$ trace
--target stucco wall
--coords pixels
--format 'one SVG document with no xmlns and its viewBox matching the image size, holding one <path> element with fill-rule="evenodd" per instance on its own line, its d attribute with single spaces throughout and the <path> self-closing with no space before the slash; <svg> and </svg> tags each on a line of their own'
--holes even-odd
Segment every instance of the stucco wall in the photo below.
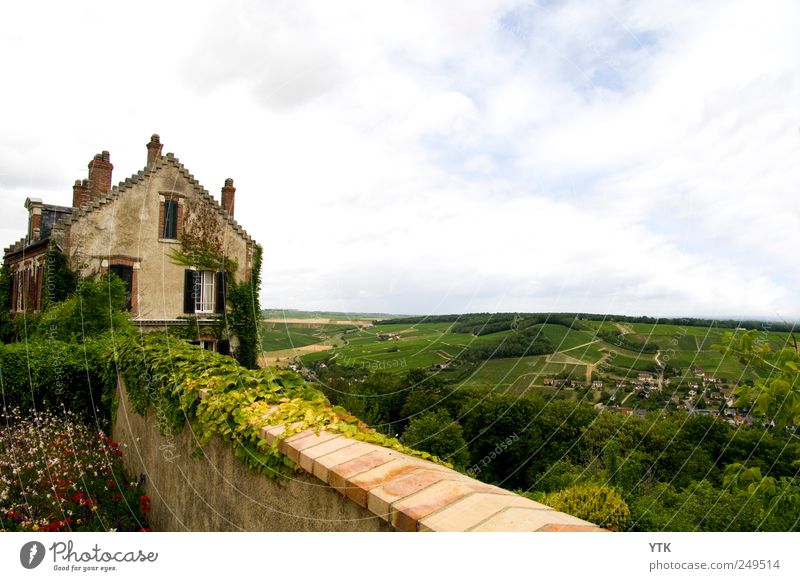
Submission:
<svg viewBox="0 0 800 581">
<path fill-rule="evenodd" d="M 71 265 L 83 275 L 94 275 L 100 272 L 102 258 L 117 255 L 141 258 L 137 275 L 137 319 L 173 319 L 183 315 L 184 266 L 176 264 L 170 257 L 170 252 L 181 247 L 180 242 L 159 240 L 159 219 L 161 192 L 175 192 L 183 195 L 179 202 L 183 207 L 182 213 L 187 230 L 192 228 L 193 215 L 188 209 L 194 204 L 205 203 L 200 187 L 188 179 L 184 171 L 172 160 L 165 157 L 158 162 L 155 173 L 146 173 L 142 179 L 132 184 L 125 185 L 113 201 L 92 209 L 82 219 L 76 220 L 71 224 L 67 246 Z M 249 271 L 248 241 L 230 225 L 225 217 L 217 212 L 216 206 L 213 212 L 220 232 L 223 254 L 237 261 L 236 281 L 241 281 Z"/>
<path fill-rule="evenodd" d="M 116 420 L 113 430 L 114 439 L 126 445 L 122 459 L 131 477 L 145 476 L 144 491 L 152 500 L 150 517 L 152 528 L 158 531 L 379 531 L 391 530 L 387 522 L 346 498 L 310 474 L 305 474 L 290 480 L 276 481 L 249 469 L 235 456 L 231 445 L 220 440 L 210 442 L 196 458 L 190 454 L 198 446 L 188 427 L 176 438 L 161 436 L 153 411 L 141 417 L 131 410 L 124 389 L 118 389 L 118 403 Z"/>
</svg>

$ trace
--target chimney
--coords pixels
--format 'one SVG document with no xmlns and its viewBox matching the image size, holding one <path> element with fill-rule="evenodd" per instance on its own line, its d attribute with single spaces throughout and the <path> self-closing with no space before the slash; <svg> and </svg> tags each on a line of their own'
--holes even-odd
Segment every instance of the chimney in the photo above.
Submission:
<svg viewBox="0 0 800 581">
<path fill-rule="evenodd" d="M 108 151 L 104 151 L 100 154 L 95 155 L 93 160 L 88 164 L 89 172 L 88 177 L 89 195 L 90 199 L 97 197 L 108 192 L 111 188 L 113 166 L 110 162 L 110 155 Z"/>
<path fill-rule="evenodd" d="M 73 186 L 73 198 L 72 207 L 79 208 L 87 204 L 90 198 L 89 193 L 88 180 L 84 179 L 83 181 L 79 180 L 76 180 Z"/>
<path fill-rule="evenodd" d="M 221 202 L 222 206 L 231 217 L 234 215 L 234 202 L 236 189 L 233 185 L 233 178 L 227 178 L 224 185 L 221 190 Z"/>
<path fill-rule="evenodd" d="M 41 225 L 43 204 L 41 199 L 35 198 L 27 198 L 24 207 L 29 211 L 29 220 L 28 237 L 29 241 L 34 241 L 40 238 Z"/>
<path fill-rule="evenodd" d="M 146 145 L 148 153 L 147 156 L 147 169 L 151 169 L 154 164 L 161 156 L 162 149 L 163 145 L 161 144 L 159 135 L 154 133 L 151 137 L 150 142 Z"/>
</svg>

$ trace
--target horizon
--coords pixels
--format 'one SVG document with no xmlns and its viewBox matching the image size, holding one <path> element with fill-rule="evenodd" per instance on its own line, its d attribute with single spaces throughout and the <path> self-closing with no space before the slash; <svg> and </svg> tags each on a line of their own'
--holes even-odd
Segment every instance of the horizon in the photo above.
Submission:
<svg viewBox="0 0 800 581">
<path fill-rule="evenodd" d="M 800 223 L 796 192 L 800 177 L 800 39 L 793 27 L 800 19 L 800 5 L 789 1 L 660 4 L 651 0 L 614 0 L 601 4 L 569 0 L 538 4 L 509 0 L 486 0 L 454 4 L 381 6 L 361 2 L 220 5 L 202 0 L 187 7 L 147 2 L 135 8 L 90 2 L 81 10 L 59 2 L 5 5 L 3 20 L 14 25 L 0 36 L 0 48 L 17 56 L 0 65 L 17 89 L 0 94 L 6 115 L 0 135 L 0 243 L 5 247 L 22 237 L 26 228 L 25 197 L 38 197 L 51 204 L 69 205 L 73 180 L 86 178 L 86 164 L 99 151 L 110 150 L 116 184 L 144 166 L 148 136 L 155 132 L 216 199 L 226 177 L 236 180 L 236 219 L 264 248 L 262 303 L 320 310 L 386 312 L 609 312 L 717 318 L 796 319 L 800 316 L 800 273 L 795 268 L 795 239 Z M 103 72 L 86 84 L 86 67 Z"/>
<path fill-rule="evenodd" d="M 800 318 L 789 320 L 776 318 L 772 319 L 755 317 L 741 316 L 665 315 L 658 317 L 646 314 L 602 313 L 594 313 L 571 311 L 514 311 L 492 312 L 453 312 L 430 314 L 386 313 L 363 311 L 365 310 L 339 311 L 328 309 L 313 309 L 266 307 L 262 307 L 262 311 L 272 311 L 310 313 L 323 313 L 349 315 L 380 315 L 389 318 L 410 318 L 456 316 L 463 316 L 477 314 L 499 315 L 508 314 L 534 315 L 547 314 L 568 314 L 583 315 L 590 317 L 610 318 L 614 317 L 653 318 L 659 320 L 679 319 L 725 321 L 725 322 L 736 321 L 742 323 L 778 323 L 793 325 L 800 323 Z"/>
</svg>

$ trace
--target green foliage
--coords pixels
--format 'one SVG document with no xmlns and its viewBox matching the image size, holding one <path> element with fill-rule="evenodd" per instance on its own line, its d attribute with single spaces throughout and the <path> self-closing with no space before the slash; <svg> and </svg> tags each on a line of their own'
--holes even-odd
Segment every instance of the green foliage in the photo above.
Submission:
<svg viewBox="0 0 800 581">
<path fill-rule="evenodd" d="M 127 299 L 125 284 L 115 275 L 111 273 L 102 276 L 99 280 L 81 279 L 78 283 L 74 294 L 69 298 L 53 305 L 41 314 L 35 329 L 36 336 L 65 341 L 83 342 L 90 337 L 97 336 L 108 331 L 125 332 L 132 329 L 128 316 L 124 311 Z"/>
<path fill-rule="evenodd" d="M 469 461 L 470 456 L 464 439 L 461 425 L 453 420 L 445 408 L 429 412 L 412 420 L 404 431 L 401 439 L 404 443 L 412 448 L 423 450 L 451 462 L 457 469 L 464 469 Z"/>
<path fill-rule="evenodd" d="M 741 384 L 734 390 L 737 397 L 736 406 L 750 409 L 756 414 L 779 427 L 800 425 L 800 354 L 794 348 L 785 348 L 774 351 L 768 341 L 756 329 L 745 332 L 726 333 L 721 344 L 718 348 L 726 354 L 732 354 L 738 357 L 742 363 L 753 366 L 764 371 L 764 375 L 756 380 L 753 385 Z"/>
<path fill-rule="evenodd" d="M 51 306 L 67 299 L 75 292 L 78 286 L 78 276 L 68 267 L 66 255 L 61 252 L 55 242 L 51 242 L 45 256 L 44 278 L 42 288 L 42 308 L 46 309 Z"/>
<path fill-rule="evenodd" d="M 15 340 L 15 329 L 10 312 L 11 304 L 11 277 L 7 265 L 4 263 L 0 269 L 0 342 L 6 343 Z"/>
<path fill-rule="evenodd" d="M 545 495 L 541 502 L 555 509 L 588 521 L 610 530 L 617 531 L 626 530 L 632 514 L 627 504 L 616 490 L 611 487 L 586 484 L 572 486 L 562 491 Z"/>
<path fill-rule="evenodd" d="M 134 411 L 141 414 L 152 408 L 163 432 L 178 433 L 188 419 L 203 445 L 216 435 L 234 443 L 236 454 L 254 468 L 272 477 L 291 474 L 297 467 L 278 451 L 278 441 L 290 435 L 308 429 L 334 431 L 355 439 L 374 443 L 406 453 L 436 460 L 426 453 L 412 450 L 404 446 L 397 440 L 376 432 L 341 408 L 332 406 L 323 394 L 305 382 L 301 376 L 293 372 L 261 369 L 248 370 L 231 358 L 200 349 L 162 334 L 149 334 L 145 336 L 124 338 L 116 345 L 115 364 L 121 374 Z M 261 437 L 262 428 L 283 424 L 291 426 L 270 446 Z"/>
<path fill-rule="evenodd" d="M 250 280 L 228 285 L 228 293 L 227 300 L 230 311 L 229 316 L 231 330 L 238 340 L 238 345 L 234 354 L 239 363 L 246 368 L 253 369 L 257 368 L 261 342 L 259 336 L 260 311 L 260 294 L 262 255 L 262 249 L 259 244 L 254 247 Z"/>
<path fill-rule="evenodd" d="M 107 381 L 103 371 L 107 366 L 109 338 L 102 337 L 88 340 L 81 345 L 49 339 L 31 339 L 25 342 L 0 346 L 0 384 L 4 406 L 23 409 L 58 410 L 66 409 L 105 427 L 109 425 L 111 404 L 110 391 L 103 389 Z"/>
</svg>

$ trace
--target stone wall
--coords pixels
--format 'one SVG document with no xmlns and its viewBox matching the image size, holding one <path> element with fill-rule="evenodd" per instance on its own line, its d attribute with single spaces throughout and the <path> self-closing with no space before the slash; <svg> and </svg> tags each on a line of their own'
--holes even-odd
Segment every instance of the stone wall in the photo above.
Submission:
<svg viewBox="0 0 800 581">
<path fill-rule="evenodd" d="M 279 450 L 301 468 L 295 477 L 277 481 L 247 468 L 242 460 L 235 456 L 231 444 L 216 439 L 201 449 L 188 426 L 176 437 L 161 435 L 153 410 L 141 417 L 131 410 L 125 391 L 120 384 L 113 437 L 125 446 L 123 459 L 131 476 L 144 475 L 144 492 L 152 499 L 151 523 L 154 530 L 165 531 L 525 531 L 602 531 L 598 527 L 500 488 L 480 482 L 438 464 L 422 460 L 380 446 L 350 439 L 338 434 L 308 430 L 280 440 Z M 271 444 L 285 429 L 284 425 L 264 427 L 261 436 Z"/>
<path fill-rule="evenodd" d="M 152 500 L 150 519 L 152 528 L 157 531 L 378 531 L 390 530 L 388 523 L 347 499 L 309 474 L 301 474 L 290 480 L 276 481 L 249 469 L 241 459 L 235 457 L 231 444 L 215 439 L 193 457 L 198 444 L 188 425 L 178 437 L 160 435 L 154 412 L 149 409 L 145 416 L 138 416 L 130 407 L 124 389 L 118 389 L 118 406 L 112 437 L 125 446 L 123 458 L 128 473 L 134 478 L 144 474 L 144 491 Z"/>
</svg>

